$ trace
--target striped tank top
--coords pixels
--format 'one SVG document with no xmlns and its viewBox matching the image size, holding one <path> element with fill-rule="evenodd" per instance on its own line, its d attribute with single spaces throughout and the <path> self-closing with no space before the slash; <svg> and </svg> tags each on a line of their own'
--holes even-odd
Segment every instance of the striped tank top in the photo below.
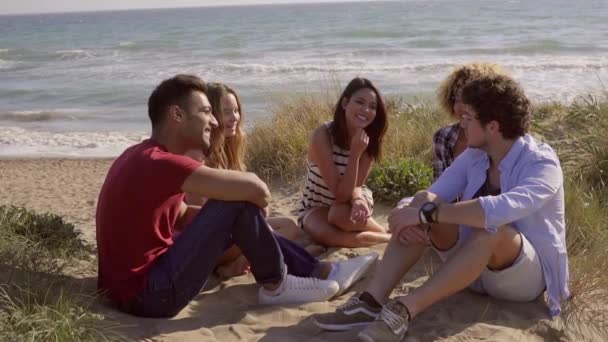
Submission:
<svg viewBox="0 0 608 342">
<path fill-rule="evenodd" d="M 307 171 L 303 195 L 298 212 L 298 220 L 301 224 L 302 219 L 312 208 L 319 207 L 328 207 L 334 204 L 335 197 L 326 184 L 317 165 L 306 159 Z M 332 142 L 332 148 L 333 152 L 332 157 L 334 165 L 340 176 L 344 175 L 350 153 L 350 151 L 341 148 Z M 371 190 L 364 185 L 362 188 L 362 194 L 368 203 L 370 210 L 373 208 L 373 200 Z M 331 128 L 331 121 L 322 124 L 328 130 L 328 135 Z"/>
</svg>

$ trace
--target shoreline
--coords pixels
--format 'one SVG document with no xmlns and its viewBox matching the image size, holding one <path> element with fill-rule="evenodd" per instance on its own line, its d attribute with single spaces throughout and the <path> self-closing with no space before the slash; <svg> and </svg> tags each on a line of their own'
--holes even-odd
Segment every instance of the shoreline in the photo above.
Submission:
<svg viewBox="0 0 608 342">
<path fill-rule="evenodd" d="M 103 131 L 73 130 L 62 132 L 55 132 L 41 128 L 26 128 L 18 126 L 19 122 L 5 123 L 0 124 L 0 131 L 3 135 L 0 145 L 0 160 L 64 159 L 78 159 L 111 160 L 119 156 L 126 148 L 143 140 L 149 138 L 150 133 L 145 130 L 150 124 L 142 111 L 142 122 L 138 130 L 129 130 L 119 131 L 113 130 Z M 592 102 L 596 102 L 600 105 L 608 104 L 608 90 L 599 90 L 578 95 L 575 100 L 571 101 L 552 100 L 532 101 L 534 111 L 532 116 L 533 122 L 535 117 L 541 118 L 547 113 L 564 111 L 570 109 L 577 104 L 587 105 Z M 251 124 L 245 125 L 246 132 L 250 135 L 259 127 L 264 126 L 275 119 L 283 106 L 298 102 L 311 96 L 314 100 L 323 101 L 327 100 L 327 95 L 307 93 L 301 95 L 287 96 L 273 102 L 274 109 L 270 110 L 266 116 L 255 118 L 250 116 Z M 384 96 L 388 100 L 393 100 L 399 105 L 398 109 L 407 111 L 413 108 L 423 108 L 428 107 L 429 111 L 448 120 L 448 115 L 442 113 L 434 99 L 424 99 L 416 98 L 410 101 L 404 96 L 396 96 Z"/>
</svg>

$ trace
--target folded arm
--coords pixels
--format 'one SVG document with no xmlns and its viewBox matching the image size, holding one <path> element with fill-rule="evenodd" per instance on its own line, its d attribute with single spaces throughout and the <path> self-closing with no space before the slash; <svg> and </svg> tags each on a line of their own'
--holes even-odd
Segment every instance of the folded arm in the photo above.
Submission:
<svg viewBox="0 0 608 342">
<path fill-rule="evenodd" d="M 252 203 L 261 208 L 265 207 L 269 204 L 271 196 L 267 186 L 255 173 L 218 169 L 211 168 L 203 165 L 196 169 L 184 182 L 182 186 L 182 191 L 195 194 L 210 199 L 214 199 L 228 201 L 246 201 Z"/>
</svg>

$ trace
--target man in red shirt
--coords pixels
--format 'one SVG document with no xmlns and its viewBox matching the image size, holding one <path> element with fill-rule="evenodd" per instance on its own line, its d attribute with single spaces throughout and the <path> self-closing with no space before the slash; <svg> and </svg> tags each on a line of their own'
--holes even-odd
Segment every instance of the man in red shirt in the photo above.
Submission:
<svg viewBox="0 0 608 342">
<path fill-rule="evenodd" d="M 162 82 L 152 93 L 148 102 L 148 112 L 152 125 L 152 134 L 150 138 L 125 150 L 114 162 L 109 171 L 99 197 L 96 217 L 98 257 L 98 288 L 110 298 L 120 310 L 139 316 L 154 317 L 170 317 L 175 315 L 199 293 L 220 257 L 228 246 L 236 244 L 250 262 L 252 274 L 260 285 L 259 299 L 262 304 L 279 304 L 318 301 L 324 301 L 345 290 L 362 276 L 378 255 L 369 255 L 334 264 L 319 262 L 298 245 L 274 234 L 265 221 L 262 210 L 270 202 L 270 193 L 265 183 L 252 173 L 209 168 L 183 154 L 192 149 L 209 150 L 211 130 L 218 126 L 206 95 L 206 85 L 200 78 L 190 75 L 178 75 Z M 184 192 L 194 193 L 209 199 L 203 208 L 185 205 Z M 171 236 L 174 229 L 183 230 L 180 238 L 174 241 Z"/>
</svg>

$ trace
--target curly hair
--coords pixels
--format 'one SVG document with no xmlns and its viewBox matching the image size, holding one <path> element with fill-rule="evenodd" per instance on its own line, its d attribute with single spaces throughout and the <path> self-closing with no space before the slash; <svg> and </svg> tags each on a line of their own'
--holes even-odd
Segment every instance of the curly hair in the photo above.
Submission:
<svg viewBox="0 0 608 342">
<path fill-rule="evenodd" d="M 483 62 L 475 62 L 458 66 L 453 70 L 445 80 L 443 80 L 437 90 L 437 99 L 439 104 L 443 110 L 453 116 L 455 115 L 453 109 L 458 94 L 466 83 L 477 78 L 494 75 L 509 75 L 503 68 L 496 64 Z"/>
<path fill-rule="evenodd" d="M 476 79 L 469 82 L 463 87 L 461 95 L 463 103 L 471 106 L 477 114 L 477 118 L 481 123 L 483 127 L 491 121 L 496 121 L 499 123 L 500 131 L 505 139 L 514 139 L 524 135 L 528 132 L 531 107 L 530 102 L 520 85 L 510 77 L 503 75 L 494 75 Z"/>
</svg>

